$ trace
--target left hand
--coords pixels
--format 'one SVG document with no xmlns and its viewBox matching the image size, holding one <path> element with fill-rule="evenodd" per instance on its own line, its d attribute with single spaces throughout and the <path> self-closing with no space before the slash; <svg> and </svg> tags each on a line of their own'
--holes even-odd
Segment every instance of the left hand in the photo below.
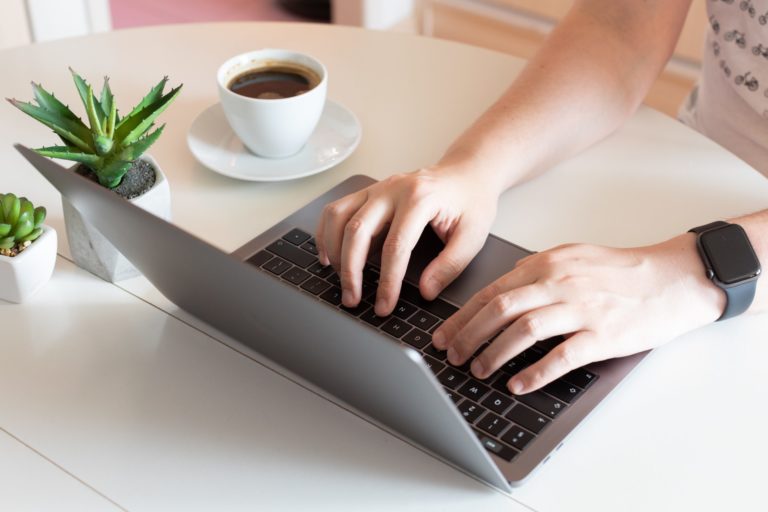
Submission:
<svg viewBox="0 0 768 512">
<path fill-rule="evenodd" d="M 538 341 L 564 334 L 567 338 L 539 361 L 511 378 L 507 386 L 515 395 L 531 392 L 588 363 L 632 354 L 656 347 L 684 333 L 714 321 L 721 315 L 725 305 L 725 294 L 706 278 L 704 268 L 696 249 L 694 234 L 686 233 L 663 243 L 641 248 L 621 249 L 587 245 L 566 245 L 529 256 L 518 262 L 514 269 L 479 292 L 433 334 L 435 348 L 448 350 L 448 361 L 455 365 L 464 364 L 485 341 L 505 329 L 472 363 L 471 371 L 480 380 L 489 377 L 505 363 Z"/>
</svg>

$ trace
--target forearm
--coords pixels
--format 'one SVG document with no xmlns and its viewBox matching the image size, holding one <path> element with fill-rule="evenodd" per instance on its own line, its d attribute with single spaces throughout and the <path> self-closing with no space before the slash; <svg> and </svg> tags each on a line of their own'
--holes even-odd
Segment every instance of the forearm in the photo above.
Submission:
<svg viewBox="0 0 768 512">
<path fill-rule="evenodd" d="M 455 162 L 469 163 L 474 172 L 480 173 L 503 190 L 540 172 L 592 145 L 619 127 L 636 108 L 669 57 L 685 17 L 690 0 L 658 0 L 643 2 L 608 0 L 586 0 L 577 3 L 510 87 L 450 148 L 440 163 L 449 165 Z"/>
</svg>

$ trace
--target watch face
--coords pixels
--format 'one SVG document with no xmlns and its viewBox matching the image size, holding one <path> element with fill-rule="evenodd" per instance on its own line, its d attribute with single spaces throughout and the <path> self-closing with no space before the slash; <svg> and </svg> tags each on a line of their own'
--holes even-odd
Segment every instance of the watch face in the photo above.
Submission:
<svg viewBox="0 0 768 512">
<path fill-rule="evenodd" d="M 703 233 L 700 238 L 701 246 L 707 255 L 715 275 L 718 280 L 726 284 L 733 284 L 755 276 L 760 272 L 760 264 L 744 230 L 739 225 L 729 224 L 729 225 Z"/>
</svg>

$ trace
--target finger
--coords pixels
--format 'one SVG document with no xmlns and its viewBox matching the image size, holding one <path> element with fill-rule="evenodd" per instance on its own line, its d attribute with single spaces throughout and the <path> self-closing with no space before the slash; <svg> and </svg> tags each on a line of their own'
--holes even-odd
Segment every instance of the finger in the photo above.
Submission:
<svg viewBox="0 0 768 512">
<path fill-rule="evenodd" d="M 522 371 L 511 379 L 508 384 L 510 391 L 515 394 L 525 394 L 536 390 L 572 371 L 596 360 L 596 337 L 592 331 L 583 331 L 567 339 L 558 345 L 539 361 Z"/>
<path fill-rule="evenodd" d="M 342 289 L 342 302 L 346 307 L 355 307 L 361 300 L 362 280 L 362 272 L 369 252 L 371 241 L 386 225 L 391 214 L 391 210 L 386 201 L 367 201 L 350 219 L 345 226 L 341 250 L 340 268 L 339 273 Z"/>
<path fill-rule="evenodd" d="M 503 332 L 480 354 L 476 357 L 471 366 L 472 373 L 480 379 L 484 379 L 491 375 L 507 362 L 518 355 L 538 341 L 548 339 L 558 335 L 575 332 L 584 327 L 584 320 L 578 309 L 566 304 L 560 303 L 536 309 L 521 316 Z"/>
<path fill-rule="evenodd" d="M 483 308 L 498 295 L 508 290 L 530 284 L 534 281 L 525 268 L 516 268 L 490 284 L 476 294 L 461 308 L 443 323 L 433 334 L 433 345 L 439 349 L 446 349 L 450 344 L 454 336 Z"/>
<path fill-rule="evenodd" d="M 422 206 L 415 209 L 407 209 L 401 208 L 396 211 L 390 228 L 382 247 L 381 269 L 375 307 L 376 314 L 380 316 L 388 316 L 394 308 L 400 293 L 402 282 L 404 278 L 411 252 L 418 241 L 425 227 L 432 218 L 432 211 Z"/>
<path fill-rule="evenodd" d="M 321 265 L 333 264 L 337 269 L 340 262 L 340 252 L 344 229 L 348 221 L 354 214 L 367 200 L 367 192 L 363 190 L 328 204 L 324 207 L 316 238 Z"/>
<path fill-rule="evenodd" d="M 452 364 L 461 365 L 473 354 L 480 345 L 514 321 L 521 315 L 535 309 L 551 303 L 551 297 L 541 285 L 531 284 L 498 294 L 470 319 L 464 326 L 450 341 L 448 345 L 448 359 Z"/>
<path fill-rule="evenodd" d="M 455 231 L 450 237 L 445 247 L 425 269 L 420 277 L 420 290 L 426 299 L 432 300 L 462 272 L 482 247 L 486 237 L 482 235 L 482 231 L 472 229 L 471 222 L 463 222 L 458 225 Z"/>
</svg>

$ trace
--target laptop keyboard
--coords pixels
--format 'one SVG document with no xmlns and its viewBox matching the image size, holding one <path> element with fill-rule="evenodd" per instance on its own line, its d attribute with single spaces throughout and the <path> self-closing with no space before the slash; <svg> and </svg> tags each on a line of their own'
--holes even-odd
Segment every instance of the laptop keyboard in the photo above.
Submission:
<svg viewBox="0 0 768 512">
<path fill-rule="evenodd" d="M 317 259 L 318 253 L 314 238 L 310 234 L 294 228 L 246 261 L 312 295 L 420 352 L 426 363 L 486 449 L 505 460 L 512 461 L 599 377 L 594 373 L 583 369 L 577 369 L 537 391 L 524 395 L 514 396 L 506 389 L 506 384 L 513 375 L 544 357 L 548 351 L 562 341 L 561 337 L 540 341 L 508 362 L 492 376 L 482 381 L 476 380 L 469 371 L 469 361 L 458 368 L 446 362 L 446 351 L 439 351 L 431 345 L 431 333 L 446 319 L 457 311 L 458 307 L 440 298 L 430 302 L 423 299 L 417 287 L 404 281 L 399 301 L 389 317 L 377 317 L 372 309 L 380 273 L 375 266 L 367 264 L 363 272 L 362 300 L 358 306 L 349 309 L 341 304 L 340 279 L 331 266 L 322 266 Z"/>
</svg>

